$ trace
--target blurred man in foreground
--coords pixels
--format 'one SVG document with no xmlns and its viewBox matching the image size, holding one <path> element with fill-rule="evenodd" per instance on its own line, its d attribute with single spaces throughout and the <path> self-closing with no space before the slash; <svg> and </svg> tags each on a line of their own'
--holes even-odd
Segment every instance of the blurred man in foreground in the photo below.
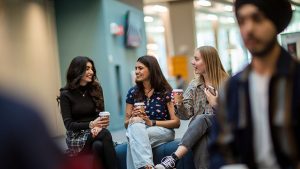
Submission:
<svg viewBox="0 0 300 169">
<path fill-rule="evenodd" d="M 240 164 L 238 167 L 256 169 L 254 168 L 267 169 L 292 168 L 300 167 L 300 80 L 300 65 L 277 42 L 277 35 L 285 29 L 289 23 L 292 17 L 291 5 L 288 0 L 235 0 L 235 12 L 244 44 L 253 56 L 252 62 L 241 72 L 231 78 L 226 85 L 223 92 L 220 92 L 220 102 L 217 117 L 218 121 L 212 132 L 213 141 L 210 147 L 211 153 L 211 168 L 218 168 L 223 165 L 234 164 Z"/>
</svg>

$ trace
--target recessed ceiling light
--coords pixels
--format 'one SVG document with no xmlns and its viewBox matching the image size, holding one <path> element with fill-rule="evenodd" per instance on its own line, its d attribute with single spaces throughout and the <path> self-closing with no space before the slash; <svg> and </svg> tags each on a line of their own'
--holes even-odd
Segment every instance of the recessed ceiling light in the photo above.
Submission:
<svg viewBox="0 0 300 169">
<path fill-rule="evenodd" d="M 144 22 L 153 22 L 154 18 L 153 20 L 153 17 L 149 16 L 145 16 L 144 18 Z"/>
<path fill-rule="evenodd" d="M 224 10 L 229 12 L 233 11 L 233 7 L 230 5 L 225 5 L 224 8 Z"/>
<path fill-rule="evenodd" d="M 213 20 L 211 21 L 218 20 L 218 16 L 213 14 L 207 14 L 206 18 L 208 19 L 206 20 Z"/>
<path fill-rule="evenodd" d="M 153 43 L 148 43 L 146 48 L 149 50 L 158 50 L 159 48 L 157 44 Z"/>
<path fill-rule="evenodd" d="M 154 14 L 166 12 L 168 11 L 168 8 L 164 6 L 160 5 L 145 5 L 143 9 L 145 14 Z"/>
<path fill-rule="evenodd" d="M 154 10 L 156 10 L 158 12 L 166 12 L 169 10 L 164 6 L 158 5 L 154 5 Z"/>
<path fill-rule="evenodd" d="M 163 33 L 165 30 L 163 26 L 150 26 L 146 28 L 147 33 L 148 32 L 155 33 Z"/>
<path fill-rule="evenodd" d="M 230 24 L 235 23 L 235 21 L 233 17 L 229 17 L 221 16 L 219 19 L 220 22 L 226 24 Z"/>
<path fill-rule="evenodd" d="M 212 5 L 210 1 L 206 0 L 199 0 L 195 2 L 197 3 L 196 4 L 199 6 L 203 6 L 208 7 Z"/>
</svg>

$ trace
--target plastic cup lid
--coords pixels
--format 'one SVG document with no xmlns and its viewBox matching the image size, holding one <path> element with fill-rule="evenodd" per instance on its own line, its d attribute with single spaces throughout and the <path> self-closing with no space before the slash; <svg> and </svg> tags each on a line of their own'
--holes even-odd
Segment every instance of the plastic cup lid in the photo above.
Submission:
<svg viewBox="0 0 300 169">
<path fill-rule="evenodd" d="M 183 92 L 183 89 L 173 89 L 173 92 Z"/>
<path fill-rule="evenodd" d="M 229 165 L 225 165 L 220 168 L 222 169 L 248 169 L 248 167 L 244 164 L 231 164 Z"/>
<path fill-rule="evenodd" d="M 105 112 L 101 112 L 100 111 L 99 116 L 110 116 L 110 113 L 106 111 Z"/>
<path fill-rule="evenodd" d="M 144 102 L 138 102 L 133 104 L 135 105 L 133 106 L 144 106 L 145 105 Z"/>
</svg>

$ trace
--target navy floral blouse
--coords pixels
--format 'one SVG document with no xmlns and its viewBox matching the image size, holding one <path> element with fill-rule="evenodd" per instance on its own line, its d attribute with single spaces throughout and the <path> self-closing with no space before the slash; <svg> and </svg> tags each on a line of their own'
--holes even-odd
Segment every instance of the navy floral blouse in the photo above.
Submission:
<svg viewBox="0 0 300 169">
<path fill-rule="evenodd" d="M 167 105 L 171 100 L 171 92 L 161 93 L 163 92 L 158 92 L 154 91 L 152 96 L 148 99 L 146 95 L 145 94 L 143 98 L 144 102 L 145 106 L 146 106 L 145 111 L 148 117 L 152 120 L 170 120 L 170 116 Z M 128 91 L 128 92 L 126 100 L 126 103 L 131 104 L 133 104 L 141 101 L 139 101 L 134 98 L 134 94 L 137 90 L 137 86 L 133 87 Z"/>
</svg>

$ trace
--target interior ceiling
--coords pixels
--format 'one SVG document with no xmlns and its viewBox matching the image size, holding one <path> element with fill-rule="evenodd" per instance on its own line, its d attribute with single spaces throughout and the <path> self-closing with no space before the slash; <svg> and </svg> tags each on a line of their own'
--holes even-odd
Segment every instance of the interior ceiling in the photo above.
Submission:
<svg viewBox="0 0 300 169">
<path fill-rule="evenodd" d="M 160 3 L 174 1 L 188 1 L 186 0 L 144 0 L 144 4 L 147 4 Z M 215 1 L 222 2 L 233 3 L 234 0 L 212 0 Z M 290 0 L 295 3 L 293 4 L 300 5 L 300 0 Z"/>
<path fill-rule="evenodd" d="M 144 0 L 144 4 L 148 4 L 159 3 L 167 2 L 176 1 L 194 1 L 192 0 Z M 233 0 L 215 0 L 213 1 L 222 2 L 228 2 L 226 3 L 231 2 L 232 4 Z"/>
<path fill-rule="evenodd" d="M 175 1 L 184 1 L 182 0 L 144 0 L 144 4 L 158 3 L 166 2 Z"/>
<path fill-rule="evenodd" d="M 152 3 L 163 2 L 178 1 L 187 1 L 185 0 L 144 0 L 144 3 Z M 300 3 L 300 0 L 290 0 L 293 2 Z M 222 0 L 225 1 L 233 2 L 233 0 Z"/>
</svg>

